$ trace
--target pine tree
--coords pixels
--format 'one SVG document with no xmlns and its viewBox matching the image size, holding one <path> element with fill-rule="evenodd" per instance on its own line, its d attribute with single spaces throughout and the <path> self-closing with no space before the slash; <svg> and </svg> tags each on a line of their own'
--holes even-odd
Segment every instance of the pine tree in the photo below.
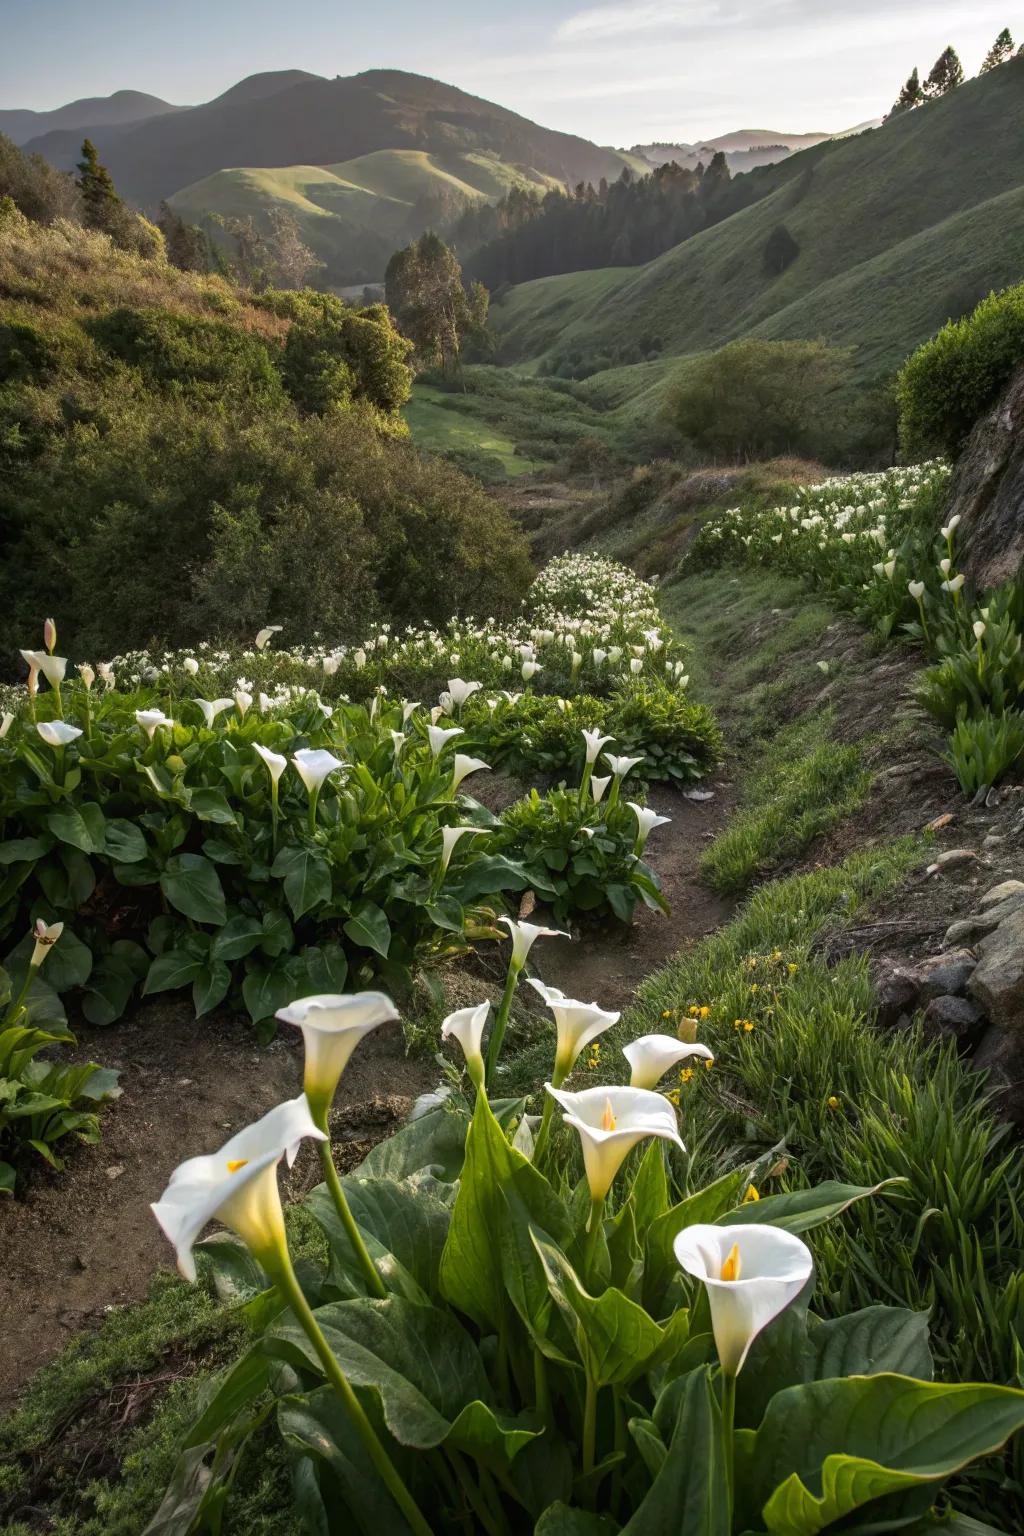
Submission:
<svg viewBox="0 0 1024 1536">
<path fill-rule="evenodd" d="M 919 106 L 924 98 L 923 92 L 920 83 L 918 70 L 916 66 L 905 83 L 896 102 L 888 115 L 890 118 L 902 114 Z"/>
<path fill-rule="evenodd" d="M 78 179 L 84 223 L 88 227 L 110 232 L 120 217 L 123 207 L 109 172 L 99 161 L 96 148 L 88 138 L 82 144 L 82 158 L 77 167 L 79 174 Z"/>
<path fill-rule="evenodd" d="M 938 99 L 950 93 L 963 82 L 964 74 L 960 60 L 954 48 L 950 44 L 938 58 L 923 87 L 925 100 Z"/>
<path fill-rule="evenodd" d="M 1014 51 L 1013 39 L 1008 28 L 1004 28 L 997 37 L 985 58 L 981 67 L 981 73 L 985 74 L 1005 63 L 1012 55 Z"/>
</svg>

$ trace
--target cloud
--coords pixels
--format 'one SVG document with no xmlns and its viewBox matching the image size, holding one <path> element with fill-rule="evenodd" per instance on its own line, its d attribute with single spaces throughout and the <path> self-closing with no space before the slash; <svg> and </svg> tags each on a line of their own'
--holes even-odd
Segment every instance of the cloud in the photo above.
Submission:
<svg viewBox="0 0 1024 1536">
<path fill-rule="evenodd" d="M 638 4 L 617 4 L 600 6 L 581 11 L 563 21 L 554 35 L 561 40 L 593 39 L 609 39 L 644 32 L 712 24 L 720 18 L 720 6 L 714 3 L 693 4 L 691 0 L 645 0 Z"/>
</svg>

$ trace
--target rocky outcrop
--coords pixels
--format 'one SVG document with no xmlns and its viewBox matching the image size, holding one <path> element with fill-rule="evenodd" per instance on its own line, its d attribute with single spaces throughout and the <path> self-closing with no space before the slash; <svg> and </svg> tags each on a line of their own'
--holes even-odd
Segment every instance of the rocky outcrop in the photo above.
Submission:
<svg viewBox="0 0 1024 1536">
<path fill-rule="evenodd" d="M 1024 368 L 1017 372 L 995 408 L 976 424 L 956 465 L 952 481 L 949 514 L 959 513 L 962 566 L 973 588 L 980 593 L 1024 573 Z"/>
<path fill-rule="evenodd" d="M 1024 1123 L 1024 882 L 1010 878 L 982 894 L 976 914 L 953 923 L 947 931 L 942 952 L 915 967 L 877 959 L 872 965 L 878 1024 L 883 1027 L 908 1028 L 918 1015 L 926 1035 L 955 1039 L 958 1049 L 987 1074 L 989 1089 L 1003 1114 L 1018 1123 Z"/>
</svg>

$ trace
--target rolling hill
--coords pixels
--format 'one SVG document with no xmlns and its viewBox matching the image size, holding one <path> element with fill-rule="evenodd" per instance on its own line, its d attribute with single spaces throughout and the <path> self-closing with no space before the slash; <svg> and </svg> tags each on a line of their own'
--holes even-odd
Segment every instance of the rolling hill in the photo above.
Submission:
<svg viewBox="0 0 1024 1536">
<path fill-rule="evenodd" d="M 70 133 L 80 136 L 89 131 L 121 127 L 151 118 L 187 110 L 145 93 L 123 89 L 107 97 L 79 99 L 50 111 L 36 111 L 25 109 L 0 109 L 0 132 L 20 147 L 51 133 Z"/>
<path fill-rule="evenodd" d="M 273 208 L 284 208 L 294 217 L 304 241 L 326 264 L 326 278 L 342 285 L 379 281 L 393 249 L 419 234 L 430 221 L 434 211 L 459 203 L 499 199 L 515 186 L 540 193 L 561 184 L 553 177 L 505 163 L 491 152 L 433 153 L 422 149 L 379 150 L 336 165 L 222 170 L 172 196 L 169 204 L 187 221 L 211 226 L 212 218 L 253 218 L 258 226 L 265 225 Z"/>
<path fill-rule="evenodd" d="M 657 338 L 662 359 L 705 351 L 741 336 L 818 337 L 853 348 L 855 366 L 864 377 L 890 369 L 950 314 L 960 313 L 991 288 L 1021 279 L 1024 268 L 1024 59 L 1014 61 L 943 99 L 856 137 L 828 141 L 733 183 L 736 212 L 643 267 L 570 274 L 512 288 L 491 313 L 502 334 L 500 360 L 536 371 L 590 376 L 637 359 L 634 354 L 642 337 Z M 764 260 L 765 241 L 783 223 L 799 246 L 799 254 L 781 274 L 768 270 Z"/>
</svg>

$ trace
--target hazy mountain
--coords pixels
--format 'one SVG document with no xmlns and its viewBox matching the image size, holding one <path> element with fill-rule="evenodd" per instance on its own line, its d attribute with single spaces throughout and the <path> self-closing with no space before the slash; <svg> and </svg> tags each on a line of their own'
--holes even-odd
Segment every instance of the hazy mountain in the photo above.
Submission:
<svg viewBox="0 0 1024 1536">
<path fill-rule="evenodd" d="M 130 90 L 121 90 L 107 97 L 83 98 L 50 111 L 36 111 L 25 109 L 0 110 L 0 131 L 20 146 L 54 131 L 67 131 L 81 135 L 85 130 L 123 126 L 156 117 L 188 110 L 174 105 L 148 94 Z"/>
<path fill-rule="evenodd" d="M 630 152 L 655 166 L 674 162 L 692 170 L 700 162 L 707 164 L 713 154 L 719 151 L 725 152 L 730 169 L 735 174 L 761 166 L 776 163 L 801 150 L 835 138 L 844 138 L 879 125 L 880 120 L 876 119 L 837 133 L 817 132 L 798 134 L 769 129 L 744 129 L 693 142 L 663 142 L 635 145 Z"/>
<path fill-rule="evenodd" d="M 546 129 L 515 113 L 441 82 L 397 70 L 371 70 L 352 77 L 321 78 L 296 71 L 250 77 L 211 102 L 130 125 L 99 128 L 93 137 L 122 194 L 146 208 L 219 171 L 239 167 L 281 168 L 337 165 L 381 149 L 417 150 L 441 155 L 483 153 L 561 182 L 617 177 L 625 164 L 641 165 L 639 160 L 572 135 Z M 30 146 L 62 168 L 71 168 L 79 152 L 79 135 L 62 129 L 32 140 Z"/>
</svg>

